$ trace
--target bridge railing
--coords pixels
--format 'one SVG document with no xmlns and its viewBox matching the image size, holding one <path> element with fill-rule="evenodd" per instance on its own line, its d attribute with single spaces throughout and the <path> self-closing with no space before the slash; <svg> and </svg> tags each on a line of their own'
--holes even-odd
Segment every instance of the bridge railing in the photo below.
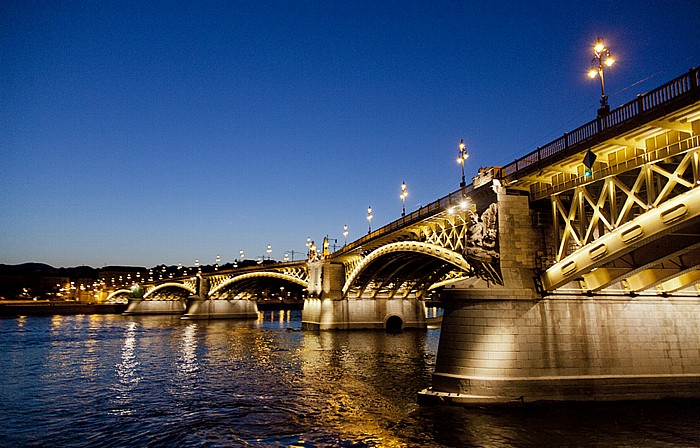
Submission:
<svg viewBox="0 0 700 448">
<path fill-rule="evenodd" d="M 351 251 L 374 239 L 391 233 L 399 229 L 423 220 L 458 203 L 470 193 L 474 189 L 473 184 L 469 184 L 464 187 L 441 198 L 399 219 L 388 224 L 341 248 L 337 253 L 342 253 Z"/>
<path fill-rule="evenodd" d="M 638 95 L 636 99 L 625 104 L 611 111 L 607 114 L 583 125 L 574 130 L 503 167 L 500 172 L 501 179 L 517 178 L 518 174 L 542 162 L 549 163 L 556 157 L 577 146 L 589 144 L 599 139 L 601 133 L 616 130 L 626 125 L 635 123 L 641 116 L 655 110 L 664 108 L 668 103 L 690 94 L 697 95 L 700 90 L 700 69 L 692 68 L 685 74 L 647 93 Z M 345 246 L 335 253 L 340 254 L 351 251 L 376 238 L 386 235 L 406 226 L 420 221 L 441 211 L 458 202 L 475 188 L 470 184 L 431 203 Z"/>
<path fill-rule="evenodd" d="M 576 145 L 588 143 L 595 140 L 603 132 L 616 129 L 633 122 L 641 116 L 649 112 L 663 107 L 667 104 L 698 90 L 700 83 L 700 71 L 696 68 L 692 68 L 685 74 L 647 93 L 638 95 L 637 98 L 582 126 L 568 133 L 503 167 L 502 175 L 506 178 L 517 178 L 517 174 L 537 163 L 545 161 Z"/>
</svg>

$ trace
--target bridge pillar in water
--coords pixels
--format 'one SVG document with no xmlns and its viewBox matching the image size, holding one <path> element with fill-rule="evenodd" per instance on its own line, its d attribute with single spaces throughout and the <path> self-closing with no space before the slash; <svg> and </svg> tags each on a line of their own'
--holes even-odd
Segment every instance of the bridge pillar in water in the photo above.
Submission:
<svg viewBox="0 0 700 448">
<path fill-rule="evenodd" d="M 258 313 L 257 303 L 255 300 L 241 299 L 211 299 L 209 296 L 210 284 L 208 279 L 200 275 L 197 278 L 197 284 L 196 293 L 190 296 L 187 301 L 187 306 L 185 314 L 180 318 L 184 320 L 228 319 L 258 319 Z"/>
<path fill-rule="evenodd" d="M 344 264 L 321 260 L 309 263 L 309 297 L 305 299 L 302 315 L 302 328 L 309 330 L 333 330 L 376 329 L 392 331 L 415 328 L 426 328 L 424 301 L 414 298 L 374 298 L 370 297 L 350 298 L 342 296 L 345 279 Z"/>
<path fill-rule="evenodd" d="M 185 301 L 181 299 L 148 299 L 144 298 L 144 289 L 139 285 L 135 285 L 131 290 L 130 296 L 126 310 L 121 314 L 126 316 L 131 315 L 157 315 L 182 314 L 185 309 Z"/>
<path fill-rule="evenodd" d="M 626 400 L 668 398 L 700 398 L 700 297 L 671 298 L 644 296 L 539 295 L 534 287 L 535 257 L 541 237 L 532 225 L 527 197 L 506 195 L 498 194 L 500 252 L 504 286 L 489 285 L 482 281 L 465 281 L 443 290 L 444 313 L 432 387 L 419 393 L 419 401 L 423 403 L 479 404 L 542 401 Z"/>
<path fill-rule="evenodd" d="M 130 298 L 128 302 L 127 308 L 121 315 L 153 315 L 184 314 L 186 305 L 184 300 L 152 300 L 141 298 Z"/>
</svg>

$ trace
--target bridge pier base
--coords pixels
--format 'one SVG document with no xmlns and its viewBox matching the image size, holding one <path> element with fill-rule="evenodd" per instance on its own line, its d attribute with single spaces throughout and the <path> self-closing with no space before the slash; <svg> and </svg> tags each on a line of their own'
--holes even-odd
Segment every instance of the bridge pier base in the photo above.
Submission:
<svg viewBox="0 0 700 448">
<path fill-rule="evenodd" d="M 183 314 L 185 311 L 185 300 L 147 300 L 138 298 L 136 299 L 129 299 L 127 309 L 121 314 L 126 316 L 131 315 L 172 315 Z"/>
<path fill-rule="evenodd" d="M 424 302 L 415 298 L 407 299 L 346 299 L 338 300 L 311 298 L 305 300 L 302 316 L 302 329 L 311 330 L 342 330 L 365 329 L 395 331 L 400 331 L 404 329 L 426 329 L 426 323 Z"/>
<path fill-rule="evenodd" d="M 180 318 L 184 320 L 213 319 L 258 319 L 258 313 L 257 302 L 253 300 L 239 299 L 210 299 L 192 298 L 188 303 L 187 312 Z"/>
<path fill-rule="evenodd" d="M 364 329 L 398 331 L 405 329 L 427 328 L 424 302 L 415 297 L 397 298 L 381 298 L 371 297 L 350 298 L 344 297 L 342 289 L 345 279 L 345 272 L 343 264 L 320 260 L 322 261 L 309 262 L 309 292 L 311 297 L 305 299 L 302 315 L 302 329 L 311 330 L 343 330 Z"/>
<path fill-rule="evenodd" d="M 700 398 L 700 329 L 696 324 L 700 319 L 700 298 L 550 296 L 541 300 L 471 299 L 446 300 L 441 335 L 432 388 L 419 392 L 419 403 L 479 404 L 546 401 L 590 401 L 674 398 Z"/>
</svg>

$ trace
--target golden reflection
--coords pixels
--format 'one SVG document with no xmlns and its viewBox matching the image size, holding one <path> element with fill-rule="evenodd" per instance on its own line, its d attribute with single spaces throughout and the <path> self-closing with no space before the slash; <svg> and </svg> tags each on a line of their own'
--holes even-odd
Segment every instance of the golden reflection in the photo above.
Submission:
<svg viewBox="0 0 700 448">
<path fill-rule="evenodd" d="M 184 328 L 183 335 L 180 345 L 180 354 L 177 367 L 178 371 L 178 376 L 182 379 L 190 378 L 195 373 L 199 370 L 199 367 L 196 353 L 197 345 L 196 337 L 197 328 L 197 324 L 191 323 Z"/>
<path fill-rule="evenodd" d="M 98 352 L 99 348 L 97 339 L 94 336 L 99 329 L 100 323 L 103 320 L 104 316 L 98 315 L 88 315 L 87 318 L 90 322 L 87 336 L 84 342 L 85 352 L 79 361 L 82 361 L 79 367 L 83 376 L 90 377 L 94 376 L 98 367 Z M 100 316 L 100 318 L 96 318 L 96 316 Z"/>
<path fill-rule="evenodd" d="M 59 330 L 63 323 L 63 316 L 59 315 L 53 315 L 51 319 L 51 331 L 54 332 Z"/>
<path fill-rule="evenodd" d="M 131 407 L 131 394 L 138 384 L 141 379 L 136 369 L 140 365 L 135 353 L 137 322 L 130 322 L 126 329 L 125 334 L 124 341 L 121 352 L 121 362 L 116 365 L 116 382 L 114 386 L 114 391 L 116 392 L 115 401 L 117 408 L 112 411 L 119 415 L 131 415 L 134 411 Z"/>
<path fill-rule="evenodd" d="M 391 429 L 391 422 L 417 408 L 415 404 L 398 402 L 381 392 L 377 385 L 392 382 L 400 384 L 417 375 L 419 367 L 402 368 L 397 371 L 388 371 L 383 357 L 425 351 L 425 340 L 422 334 L 409 332 L 393 337 L 381 332 L 358 332 L 336 332 L 304 333 L 299 355 L 302 361 L 303 376 L 314 381 L 313 388 L 315 393 L 304 398 L 307 406 L 318 410 L 317 425 L 337 430 L 342 440 L 361 441 L 369 446 L 405 447 L 407 442 Z"/>
</svg>

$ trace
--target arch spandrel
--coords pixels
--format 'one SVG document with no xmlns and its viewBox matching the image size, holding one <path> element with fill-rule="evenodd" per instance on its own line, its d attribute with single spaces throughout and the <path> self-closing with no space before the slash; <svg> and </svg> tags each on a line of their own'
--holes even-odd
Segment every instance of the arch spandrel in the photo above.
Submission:
<svg viewBox="0 0 700 448">
<path fill-rule="evenodd" d="M 181 283 L 173 282 L 169 282 L 160 284 L 148 289 L 144 294 L 143 297 L 145 300 L 156 292 L 162 290 L 166 288 L 176 288 L 184 290 L 192 294 L 196 294 L 196 287 L 190 282 Z"/>
<path fill-rule="evenodd" d="M 235 276 L 221 282 L 214 288 L 209 291 L 209 295 L 212 296 L 239 282 L 243 282 L 252 279 L 271 278 L 285 281 L 296 284 L 305 288 L 308 288 L 308 282 L 298 276 L 293 275 L 286 273 L 264 271 L 262 272 L 251 272 Z"/>
<path fill-rule="evenodd" d="M 457 270 L 461 270 L 465 272 L 471 272 L 472 268 L 462 255 L 450 250 L 434 244 L 414 241 L 398 242 L 390 243 L 379 248 L 370 253 L 357 264 L 347 278 L 343 290 L 343 294 L 347 295 L 350 289 L 361 274 L 374 262 L 380 258 L 394 256 L 401 259 L 401 254 L 411 253 L 424 255 L 428 257 L 441 260 L 443 263 L 451 265 Z"/>
</svg>

